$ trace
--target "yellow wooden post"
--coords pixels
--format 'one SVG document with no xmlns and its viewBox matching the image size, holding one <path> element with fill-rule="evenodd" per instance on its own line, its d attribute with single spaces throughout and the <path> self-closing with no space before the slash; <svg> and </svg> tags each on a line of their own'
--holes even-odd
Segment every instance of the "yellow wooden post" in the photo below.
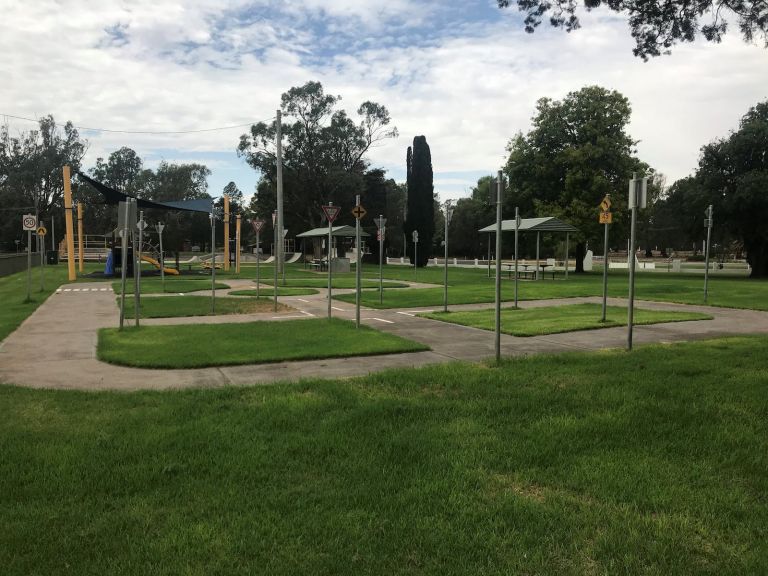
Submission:
<svg viewBox="0 0 768 576">
<path fill-rule="evenodd" d="M 65 218 L 66 230 L 66 240 L 68 260 L 68 280 L 72 281 L 76 280 L 76 275 L 74 259 L 74 243 L 72 213 L 71 175 L 69 166 L 65 165 L 63 169 L 64 197 Z"/>
<path fill-rule="evenodd" d="M 79 263 L 79 272 L 82 273 L 84 272 L 84 242 L 83 233 L 82 212 L 83 212 L 81 203 L 77 203 L 78 223 L 78 241 Z"/>
<path fill-rule="evenodd" d="M 236 261 L 236 273 L 240 275 L 241 255 L 241 216 L 239 213 L 236 217 L 236 253 L 235 257 Z"/>
<path fill-rule="evenodd" d="M 224 197 L 224 266 L 224 270 L 227 271 L 230 269 L 229 260 L 229 198 L 226 194 Z"/>
</svg>

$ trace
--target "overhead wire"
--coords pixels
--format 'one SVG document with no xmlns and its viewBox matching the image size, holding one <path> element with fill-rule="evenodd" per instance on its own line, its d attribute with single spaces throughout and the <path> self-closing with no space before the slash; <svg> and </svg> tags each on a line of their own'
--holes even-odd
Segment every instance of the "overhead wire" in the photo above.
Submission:
<svg viewBox="0 0 768 576">
<path fill-rule="evenodd" d="M 189 130 L 167 131 L 129 130 L 122 130 L 102 128 L 97 128 L 73 125 L 73 127 L 79 130 L 83 130 L 108 133 L 147 135 L 172 135 L 201 133 L 227 130 L 231 129 L 247 127 L 260 122 L 266 122 L 276 119 L 274 117 L 264 120 L 257 120 L 241 124 L 218 127 Z M 38 123 L 39 119 L 25 117 L 2 113 L 0 113 L 0 116 L 20 120 Z"/>
</svg>

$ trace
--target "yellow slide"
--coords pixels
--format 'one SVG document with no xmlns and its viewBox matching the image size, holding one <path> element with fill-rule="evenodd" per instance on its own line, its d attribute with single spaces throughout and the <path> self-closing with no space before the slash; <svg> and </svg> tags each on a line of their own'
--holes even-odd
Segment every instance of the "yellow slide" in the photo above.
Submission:
<svg viewBox="0 0 768 576">
<path fill-rule="evenodd" d="M 159 270 L 161 267 L 159 262 L 155 259 L 145 255 L 141 256 L 142 261 L 148 262 L 154 266 Z M 169 268 L 164 268 L 164 273 L 174 275 L 179 275 L 179 271 L 175 269 Z"/>
</svg>

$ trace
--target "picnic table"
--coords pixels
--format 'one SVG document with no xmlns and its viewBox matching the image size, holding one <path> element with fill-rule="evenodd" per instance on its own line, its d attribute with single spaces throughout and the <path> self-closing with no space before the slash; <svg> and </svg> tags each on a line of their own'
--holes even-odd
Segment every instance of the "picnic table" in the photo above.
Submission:
<svg viewBox="0 0 768 576">
<path fill-rule="evenodd" d="M 539 268 L 541 272 L 542 279 L 548 268 L 552 268 L 551 272 L 553 280 L 555 275 L 554 266 L 551 264 L 546 263 L 532 264 L 518 261 L 517 268 L 517 272 L 518 278 L 535 280 L 537 271 Z M 510 279 L 515 270 L 515 262 L 503 262 L 502 267 L 507 267 L 508 277 Z"/>
<path fill-rule="evenodd" d="M 327 260 L 323 259 L 313 259 L 309 264 L 313 270 L 323 271 L 327 269 Z"/>
</svg>

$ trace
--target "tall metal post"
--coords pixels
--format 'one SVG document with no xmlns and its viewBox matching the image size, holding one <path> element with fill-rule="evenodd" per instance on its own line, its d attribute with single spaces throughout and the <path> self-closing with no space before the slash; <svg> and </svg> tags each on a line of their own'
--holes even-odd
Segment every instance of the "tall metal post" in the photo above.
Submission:
<svg viewBox="0 0 768 576">
<path fill-rule="evenodd" d="M 276 110 L 276 174 L 277 196 L 277 227 L 276 240 L 277 244 L 276 249 L 276 264 L 279 273 L 282 273 L 282 280 L 284 287 L 286 284 L 284 258 L 283 234 L 284 222 L 284 203 L 283 180 L 282 151 L 282 133 L 281 110 Z"/>
<path fill-rule="evenodd" d="M 380 214 L 377 223 L 378 227 L 379 243 L 379 286 L 380 304 L 383 304 L 383 246 L 385 230 L 385 219 Z"/>
<path fill-rule="evenodd" d="M 159 236 L 160 264 L 161 278 L 162 292 L 165 293 L 164 272 L 164 257 L 163 240 L 162 233 L 163 235 L 164 226 L 162 223 L 158 223 L 156 226 Z"/>
<path fill-rule="evenodd" d="M 488 239 L 487 244 L 488 242 L 487 253 L 488 251 L 487 258 L 487 275 L 489 279 L 491 276 L 491 236 L 489 232 L 488 236 Z"/>
<path fill-rule="evenodd" d="M 56 250 L 55 243 L 55 217 L 53 213 L 51 213 L 51 250 L 54 251 Z"/>
<path fill-rule="evenodd" d="M 609 260 L 609 223 L 604 223 L 604 255 L 603 278 L 603 290 L 602 309 L 601 322 L 606 322 L 607 295 Z"/>
<path fill-rule="evenodd" d="M 229 243 L 230 223 L 229 196 L 224 194 L 223 199 L 223 206 L 224 210 L 223 217 L 223 271 L 230 271 L 230 252 Z"/>
<path fill-rule="evenodd" d="M 240 275 L 241 269 L 241 223 L 242 221 L 241 214 L 236 214 L 236 245 L 235 262 L 236 274 Z"/>
<path fill-rule="evenodd" d="M 256 251 L 257 255 L 256 268 L 256 292 L 257 300 L 260 296 L 260 259 L 261 255 L 260 244 L 260 231 L 256 231 Z"/>
<path fill-rule="evenodd" d="M 121 285 L 120 308 L 119 327 L 122 331 L 124 324 L 125 297 L 127 280 L 128 250 L 128 237 L 130 228 L 129 217 L 131 212 L 130 207 L 130 202 L 126 200 L 123 204 L 124 208 L 123 225 L 121 232 Z M 73 258 L 70 256 L 69 260 L 73 262 Z"/>
<path fill-rule="evenodd" d="M 64 198 L 65 228 L 66 232 L 66 246 L 68 258 L 68 279 L 70 282 L 76 280 L 76 275 L 74 259 L 74 235 L 72 217 L 72 205 L 71 178 L 70 167 L 66 164 L 63 168 Z"/>
<path fill-rule="evenodd" d="M 79 272 L 84 274 L 84 247 L 83 224 L 83 212 L 82 203 L 78 202 L 77 205 L 78 231 Z"/>
<path fill-rule="evenodd" d="M 633 318 L 634 296 L 635 258 L 636 224 L 636 214 L 639 201 L 638 189 L 640 182 L 636 173 L 633 173 L 632 184 L 630 190 L 632 197 L 630 198 L 631 218 L 631 226 L 629 250 L 629 291 L 628 314 L 628 325 L 627 346 L 628 350 L 632 351 L 633 341 Z"/>
<path fill-rule="evenodd" d="M 139 229 L 138 252 L 138 256 L 137 260 L 138 268 L 137 280 L 139 289 L 139 301 L 140 303 L 141 289 L 141 267 L 143 251 L 143 230 L 145 226 L 144 220 L 143 211 L 140 211 L 139 216 L 139 220 L 138 225 Z"/>
<path fill-rule="evenodd" d="M 444 312 L 448 312 L 448 244 L 449 226 L 453 211 L 450 200 L 445 202 L 445 211 L 444 215 L 445 219 L 444 244 Z"/>
<path fill-rule="evenodd" d="M 37 235 L 37 242 L 40 254 L 40 291 L 43 292 L 44 290 L 44 255 L 45 247 L 44 236 Z M 38 227 L 43 227 L 44 225 L 42 221 L 38 221 Z"/>
<path fill-rule="evenodd" d="M 565 277 L 566 281 L 568 279 L 569 257 L 569 234 L 570 233 L 566 232 L 565 251 Z"/>
<path fill-rule="evenodd" d="M 31 298 L 31 232 L 32 231 L 28 230 L 27 241 L 27 295 L 26 299 L 28 302 Z"/>
<path fill-rule="evenodd" d="M 518 282 L 519 278 L 518 269 L 518 243 L 520 222 L 519 207 L 515 207 L 515 226 L 514 249 L 514 270 L 515 274 L 514 285 L 514 306 L 516 310 L 518 307 Z"/>
<path fill-rule="evenodd" d="M 328 274 L 327 315 L 329 319 L 332 317 L 331 305 L 332 299 L 332 268 L 331 264 L 332 254 L 332 219 L 328 217 L 328 249 L 327 253 L 328 267 Z M 327 206 L 333 206 L 333 202 L 329 202 Z"/>
<path fill-rule="evenodd" d="M 417 251 L 418 241 L 418 231 L 414 230 L 413 234 L 414 234 L 413 240 L 414 248 L 414 279 L 417 279 L 417 263 L 418 259 L 417 257 L 418 249 Z"/>
<path fill-rule="evenodd" d="M 705 270 L 704 293 L 704 302 L 706 305 L 708 298 L 708 282 L 709 270 L 710 248 L 711 234 L 713 222 L 713 205 L 710 204 L 706 211 L 707 218 L 705 222 L 707 226 L 707 236 L 705 256 Z"/>
<path fill-rule="evenodd" d="M 215 226 L 215 205 L 212 199 L 211 214 L 211 246 L 212 250 L 211 271 L 212 284 L 211 285 L 211 313 L 215 315 L 215 279 L 216 269 Z"/>
<path fill-rule="evenodd" d="M 538 280 L 540 279 L 539 269 L 540 271 L 540 232 L 537 232 L 536 241 L 536 266 L 535 279 Z"/>
<path fill-rule="evenodd" d="M 278 228 L 277 224 L 278 220 L 278 213 L 276 210 L 273 214 L 273 225 L 274 237 L 273 258 L 274 269 L 273 288 L 273 311 L 277 313 L 278 297 L 278 232 Z"/>
<path fill-rule="evenodd" d="M 499 362 L 501 357 L 501 277 L 502 215 L 503 175 L 500 169 L 497 175 L 496 214 L 496 251 L 495 260 L 496 264 L 495 293 L 495 353 L 496 361 Z"/>
<path fill-rule="evenodd" d="M 355 299 L 356 307 L 356 327 L 360 328 L 360 311 L 361 289 L 361 235 L 360 218 L 356 218 L 356 295 Z M 360 195 L 356 195 L 356 200 L 355 205 L 356 207 L 360 205 Z"/>
<path fill-rule="evenodd" d="M 137 257 L 138 251 L 136 233 L 133 229 L 131 235 L 132 241 L 134 277 L 134 311 L 135 325 L 137 328 L 140 324 L 140 287 L 139 283 L 140 267 L 140 261 Z M 135 205 L 137 201 L 131 198 L 131 202 Z M 133 210 L 135 214 L 135 206 L 134 206 Z"/>
</svg>

